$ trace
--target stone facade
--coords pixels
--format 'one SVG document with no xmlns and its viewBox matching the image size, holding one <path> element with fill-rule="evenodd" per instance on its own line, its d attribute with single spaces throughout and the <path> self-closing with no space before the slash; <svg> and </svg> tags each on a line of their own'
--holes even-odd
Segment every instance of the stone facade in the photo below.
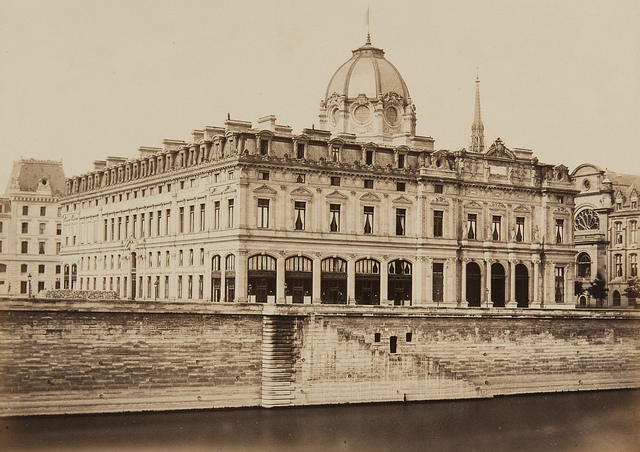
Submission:
<svg viewBox="0 0 640 452">
<path fill-rule="evenodd" d="M 332 130 L 306 129 L 295 135 L 290 127 L 278 125 L 274 116 L 262 117 L 255 128 L 250 122 L 228 119 L 223 126 L 194 130 L 191 141 L 165 140 L 163 148 L 140 148 L 137 159 L 107 158 L 86 174 L 69 178 L 62 203 L 64 223 L 64 288 L 117 291 L 122 298 L 240 302 L 522 307 L 573 307 L 574 251 L 571 225 L 575 193 L 566 166 L 541 164 L 528 149 L 509 149 L 499 138 L 483 152 L 435 150 L 432 138 L 415 135 L 415 113 L 403 80 L 381 51 L 367 43 L 330 80 L 319 119 Z M 341 100 L 334 116 L 331 102 Z"/>
<path fill-rule="evenodd" d="M 638 237 L 638 226 L 640 222 L 640 210 L 638 206 L 640 186 L 640 176 L 621 174 L 608 170 L 603 170 L 595 165 L 586 163 L 577 167 L 571 174 L 580 193 L 576 196 L 576 204 L 574 224 L 577 256 L 576 261 L 577 280 L 585 290 L 598 275 L 607 282 L 608 291 L 607 298 L 603 300 L 592 299 L 587 292 L 576 293 L 577 304 L 582 307 L 597 307 L 630 308 L 637 307 L 637 301 L 627 297 L 625 291 L 629 279 L 638 277 L 638 256 L 640 252 Z"/>
<path fill-rule="evenodd" d="M 0 196 L 0 295 L 19 296 L 35 295 L 41 290 L 59 288 L 62 281 L 60 251 L 62 231 L 62 221 L 58 200 L 65 192 L 65 178 L 61 162 L 30 159 L 22 159 L 15 162 L 4 195 Z"/>
</svg>

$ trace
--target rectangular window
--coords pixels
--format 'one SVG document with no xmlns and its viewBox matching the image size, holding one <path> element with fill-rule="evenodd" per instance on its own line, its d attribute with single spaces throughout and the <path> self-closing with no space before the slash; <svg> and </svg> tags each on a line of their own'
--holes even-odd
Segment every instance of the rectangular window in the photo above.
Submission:
<svg viewBox="0 0 640 452">
<path fill-rule="evenodd" d="M 305 183 L 306 179 L 306 175 L 303 173 L 298 173 L 296 176 L 296 183 Z"/>
<path fill-rule="evenodd" d="M 615 277 L 622 277 L 623 275 L 622 255 L 618 254 L 616 255 L 615 256 Z"/>
<path fill-rule="evenodd" d="M 111 231 L 110 229 L 111 235 L 111 241 L 114 241 L 115 239 L 115 218 L 111 218 Z"/>
<path fill-rule="evenodd" d="M 396 209 L 396 235 L 399 236 L 404 236 L 406 233 L 406 209 Z"/>
<path fill-rule="evenodd" d="M 555 267 L 555 300 L 558 304 L 564 302 L 564 267 Z"/>
<path fill-rule="evenodd" d="M 28 214 L 29 207 L 27 206 L 23 206 L 22 209 L 22 215 L 27 216 Z"/>
<path fill-rule="evenodd" d="M 56 274 L 60 274 L 61 272 L 61 265 L 56 265 L 55 268 L 55 272 Z"/>
<path fill-rule="evenodd" d="M 165 263 L 166 267 L 170 267 L 170 251 L 166 251 L 166 258 Z"/>
<path fill-rule="evenodd" d="M 374 207 L 368 206 L 364 206 L 363 232 L 366 234 L 372 234 L 374 230 Z"/>
<path fill-rule="evenodd" d="M 184 255 L 183 250 L 179 250 L 179 257 L 178 264 L 179 266 L 183 266 L 183 257 Z"/>
<path fill-rule="evenodd" d="M 258 210 L 257 227 L 262 228 L 269 228 L 269 199 L 258 199 Z"/>
<path fill-rule="evenodd" d="M 433 302 L 443 302 L 444 282 L 444 263 L 433 263 Z"/>
<path fill-rule="evenodd" d="M 29 229 L 29 223 L 25 222 L 23 222 L 21 226 L 21 230 L 23 234 L 27 234 Z"/>
<path fill-rule="evenodd" d="M 61 236 L 62 234 L 62 224 L 57 224 L 56 227 L 56 235 Z"/>
<path fill-rule="evenodd" d="M 340 150 L 338 147 L 332 146 L 331 149 L 331 160 L 334 162 L 339 162 L 340 160 Z"/>
<path fill-rule="evenodd" d="M 157 212 L 157 223 L 156 229 L 157 227 L 156 235 L 159 236 L 161 235 L 161 231 L 162 215 L 162 211 L 160 210 L 158 211 Z"/>
<path fill-rule="evenodd" d="M 294 214 L 295 218 L 295 222 L 294 224 L 295 230 L 305 230 L 305 218 L 306 202 L 295 202 L 295 210 Z"/>
<path fill-rule="evenodd" d="M 120 240 L 121 240 L 122 236 L 121 234 L 122 230 L 122 217 L 118 217 L 117 235 L 117 239 Z"/>
<path fill-rule="evenodd" d="M 297 158 L 300 159 L 304 159 L 305 151 L 304 153 L 305 148 L 305 144 L 303 143 L 298 143 L 297 146 Z"/>
<path fill-rule="evenodd" d="M 169 276 L 165 276 L 164 289 L 164 298 L 169 298 Z"/>
<path fill-rule="evenodd" d="M 630 260 L 630 276 L 633 277 L 637 277 L 638 275 L 638 271 L 637 254 L 632 254 L 629 256 Z"/>
<path fill-rule="evenodd" d="M 39 233 L 40 235 L 44 235 L 46 232 L 46 223 L 40 223 L 39 226 Z"/>
<path fill-rule="evenodd" d="M 38 267 L 38 273 L 40 274 L 44 274 L 45 272 L 45 265 L 41 264 Z"/>
<path fill-rule="evenodd" d="M 501 216 L 495 216 L 495 214 L 492 218 L 492 239 L 496 241 L 501 239 Z"/>
<path fill-rule="evenodd" d="M 28 271 L 28 264 L 21 264 L 21 273 L 27 273 Z"/>
<path fill-rule="evenodd" d="M 264 139 L 263 138 L 260 142 L 260 154 L 263 155 L 267 155 L 268 153 L 269 145 L 269 141 Z"/>
<path fill-rule="evenodd" d="M 374 181 L 371 179 L 365 179 L 364 182 L 364 188 L 367 189 L 373 189 Z"/>
<path fill-rule="evenodd" d="M 334 176 L 332 176 L 330 180 L 331 185 L 334 186 L 340 186 L 340 177 Z"/>
<path fill-rule="evenodd" d="M 443 192 L 443 185 L 441 184 L 436 184 L 435 183 L 434 188 L 435 193 L 442 194 Z"/>
<path fill-rule="evenodd" d="M 556 243 L 561 244 L 563 243 L 563 228 L 564 220 L 560 219 L 556 219 L 555 235 L 556 239 Z"/>
<path fill-rule="evenodd" d="M 518 242 L 523 242 L 525 239 L 525 218 L 523 217 L 516 217 L 516 227 L 515 240 Z"/>
<path fill-rule="evenodd" d="M 213 229 L 216 230 L 220 229 L 220 202 L 215 200 L 214 205 L 214 214 L 213 225 Z"/>
<path fill-rule="evenodd" d="M 45 242 L 39 242 L 39 254 L 45 254 Z"/>
<path fill-rule="evenodd" d="M 192 299 L 193 297 L 193 277 L 192 275 L 188 275 L 188 299 Z"/>
<path fill-rule="evenodd" d="M 125 226 L 124 233 L 125 239 L 129 238 L 129 216 L 126 216 L 125 219 Z"/>
<path fill-rule="evenodd" d="M 178 297 L 179 299 L 183 298 L 183 280 L 182 275 L 179 275 L 177 285 L 178 283 Z"/>
<path fill-rule="evenodd" d="M 443 218 L 444 212 L 442 211 L 434 211 L 434 222 L 433 229 L 434 237 L 443 237 Z"/>
<path fill-rule="evenodd" d="M 340 232 L 340 204 L 330 204 L 330 232 Z"/>
<path fill-rule="evenodd" d="M 404 182 L 397 182 L 396 186 L 396 190 L 402 192 L 404 192 L 406 189 L 406 183 Z"/>
<path fill-rule="evenodd" d="M 184 207 L 180 207 L 179 210 L 179 233 L 183 233 L 184 231 Z"/>
<path fill-rule="evenodd" d="M 153 223 L 154 217 L 153 212 L 149 212 L 148 216 L 149 216 L 148 231 L 148 235 L 150 238 L 153 234 Z"/>
<path fill-rule="evenodd" d="M 21 281 L 21 285 L 20 292 L 22 294 L 26 294 L 27 292 L 27 281 Z"/>
<path fill-rule="evenodd" d="M 170 235 L 171 233 L 171 209 L 166 209 L 165 226 L 165 235 Z"/>
<path fill-rule="evenodd" d="M 397 353 L 397 336 L 390 336 L 390 353 L 395 354 L 393 353 Z"/>
<path fill-rule="evenodd" d="M 161 267 L 161 261 L 162 263 L 161 257 L 161 253 L 159 250 L 157 253 L 157 267 Z"/>
<path fill-rule="evenodd" d="M 203 275 L 199 275 L 198 288 L 198 297 L 199 299 L 203 299 L 204 297 L 204 279 Z"/>
<path fill-rule="evenodd" d="M 267 171 L 263 171 L 259 172 L 259 179 L 262 180 L 269 180 L 270 176 L 270 173 Z"/>
<path fill-rule="evenodd" d="M 194 262 L 194 254 L 193 249 L 189 249 L 189 265 L 192 266 L 193 266 Z"/>
<path fill-rule="evenodd" d="M 40 216 L 46 216 L 46 208 L 47 207 L 44 206 L 40 207 Z"/>
<path fill-rule="evenodd" d="M 194 232 L 195 228 L 195 206 L 191 205 L 190 207 L 189 205 L 189 232 Z"/>
<path fill-rule="evenodd" d="M 398 168 L 403 169 L 405 165 L 405 155 L 403 154 L 398 154 Z"/>
<path fill-rule="evenodd" d="M 206 222 L 205 221 L 206 210 L 205 209 L 205 205 L 206 204 L 202 203 L 200 205 L 200 231 L 204 231 L 205 229 Z"/>
<path fill-rule="evenodd" d="M 133 238 L 136 238 L 137 236 L 137 215 L 133 215 L 132 226 L 132 230 Z"/>
<path fill-rule="evenodd" d="M 24 254 L 28 254 L 28 242 L 26 241 L 22 241 L 21 244 L 21 253 Z"/>
<path fill-rule="evenodd" d="M 468 214 L 467 225 L 467 238 L 470 240 L 475 240 L 477 236 L 477 214 Z"/>
<path fill-rule="evenodd" d="M 638 225 L 637 221 L 631 221 L 630 224 L 630 231 L 631 229 L 630 237 L 631 243 L 637 243 L 638 239 Z"/>
<path fill-rule="evenodd" d="M 227 225 L 229 229 L 234 227 L 234 199 L 229 199 L 228 202 L 228 216 L 227 221 L 228 221 Z"/>
</svg>

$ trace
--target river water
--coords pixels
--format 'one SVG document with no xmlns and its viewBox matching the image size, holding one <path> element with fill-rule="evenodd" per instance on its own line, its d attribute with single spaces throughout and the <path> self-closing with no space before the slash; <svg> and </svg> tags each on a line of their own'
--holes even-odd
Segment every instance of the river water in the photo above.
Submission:
<svg viewBox="0 0 640 452">
<path fill-rule="evenodd" d="M 278 450 L 433 451 L 523 451 L 640 452 L 640 390 L 609 391 L 500 397 L 492 399 L 263 409 L 259 408 L 89 415 L 0 418 L 0 451 L 36 450 L 41 451 L 164 451 L 249 450 L 272 451 Z"/>
</svg>

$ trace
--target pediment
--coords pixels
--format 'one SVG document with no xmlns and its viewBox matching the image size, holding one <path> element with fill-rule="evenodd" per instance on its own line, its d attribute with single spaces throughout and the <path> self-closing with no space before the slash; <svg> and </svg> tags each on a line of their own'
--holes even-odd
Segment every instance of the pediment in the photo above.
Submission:
<svg viewBox="0 0 640 452">
<path fill-rule="evenodd" d="M 276 190 L 266 185 L 263 185 L 253 190 L 253 193 L 260 194 L 266 194 L 274 196 L 278 193 L 277 192 Z"/>
<path fill-rule="evenodd" d="M 392 200 L 392 203 L 395 204 L 412 204 L 412 201 L 404 196 L 400 196 Z"/>
<path fill-rule="evenodd" d="M 503 203 L 497 202 L 492 202 L 488 204 L 491 209 L 497 209 L 506 210 L 507 206 Z"/>
<path fill-rule="evenodd" d="M 515 154 L 509 149 L 506 147 L 500 138 L 497 138 L 494 142 L 486 152 L 486 156 L 496 157 L 501 158 L 508 158 L 515 161 L 516 157 Z"/>
<path fill-rule="evenodd" d="M 444 197 L 437 197 L 430 202 L 431 204 L 446 205 L 447 205 L 448 207 L 449 203 Z"/>
<path fill-rule="evenodd" d="M 326 198 L 329 198 L 343 200 L 347 200 L 348 198 L 347 196 L 338 191 L 333 191 L 333 192 L 326 195 Z"/>
<path fill-rule="evenodd" d="M 467 203 L 463 206 L 466 208 L 481 209 L 482 209 L 482 205 L 475 201 L 472 201 Z"/>
<path fill-rule="evenodd" d="M 380 198 L 376 195 L 372 193 L 368 192 L 364 194 L 359 198 L 361 202 L 362 201 L 379 202 L 380 200 Z"/>
<path fill-rule="evenodd" d="M 308 197 L 313 197 L 313 193 L 309 190 L 303 187 L 298 187 L 290 192 L 291 197 L 292 196 L 296 196 L 301 197 L 299 196 Z"/>
<path fill-rule="evenodd" d="M 530 208 L 526 206 L 522 205 L 518 205 L 512 210 L 515 212 L 524 212 L 528 213 L 530 212 Z"/>
</svg>

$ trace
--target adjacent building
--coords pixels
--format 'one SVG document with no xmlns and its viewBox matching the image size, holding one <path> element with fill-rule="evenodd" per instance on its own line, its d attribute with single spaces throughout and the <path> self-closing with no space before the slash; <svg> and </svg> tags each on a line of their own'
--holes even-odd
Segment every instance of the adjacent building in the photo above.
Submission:
<svg viewBox="0 0 640 452">
<path fill-rule="evenodd" d="M 63 227 L 63 286 L 81 290 L 115 290 L 124 298 L 143 300 L 206 300 L 220 302 L 303 303 L 480 307 L 573 307 L 575 259 L 573 228 L 575 191 L 567 167 L 540 163 L 528 149 L 510 148 L 498 138 L 485 148 L 478 84 L 470 150 L 436 150 L 432 137 L 416 135 L 416 111 L 401 74 L 368 39 L 332 76 L 321 102 L 319 129 L 308 128 L 297 134 L 268 115 L 256 123 L 227 118 L 223 126 L 209 126 L 193 131 L 190 141 L 164 140 L 162 148 L 140 147 L 137 158 L 106 157 L 87 173 L 67 179 L 62 205 Z"/>
<path fill-rule="evenodd" d="M 60 288 L 62 279 L 60 253 L 62 230 L 61 210 L 58 203 L 59 199 L 65 192 L 65 177 L 61 161 L 22 159 L 14 163 L 4 195 L 0 196 L 0 295 L 19 296 L 35 295 L 39 290 Z"/>
<path fill-rule="evenodd" d="M 580 307 L 636 307 L 636 300 L 628 298 L 625 293 L 629 278 L 638 278 L 638 257 L 640 250 L 638 239 L 638 225 L 640 221 L 640 210 L 638 206 L 638 194 L 640 190 L 640 176 L 621 174 L 608 170 L 604 170 L 595 165 L 586 163 L 577 167 L 571 174 L 580 193 L 576 197 L 576 205 L 574 222 L 576 250 L 576 280 L 579 284 L 576 291 L 577 303 Z M 607 298 L 600 300 L 592 299 L 586 290 L 597 276 L 606 281 L 608 290 Z"/>
</svg>

